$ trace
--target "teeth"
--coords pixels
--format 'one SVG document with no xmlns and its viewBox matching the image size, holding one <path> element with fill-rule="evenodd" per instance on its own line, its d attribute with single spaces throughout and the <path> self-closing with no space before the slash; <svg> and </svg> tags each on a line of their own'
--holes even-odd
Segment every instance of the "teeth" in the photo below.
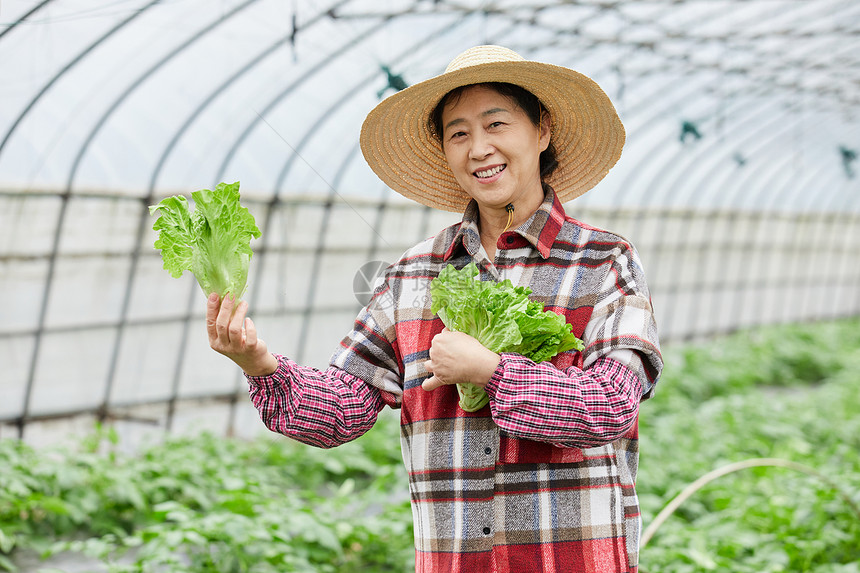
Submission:
<svg viewBox="0 0 860 573">
<path fill-rule="evenodd" d="M 490 169 L 482 171 L 476 171 L 476 176 L 480 178 L 485 178 L 490 177 L 498 173 L 504 169 L 505 165 L 501 165 Z"/>
</svg>

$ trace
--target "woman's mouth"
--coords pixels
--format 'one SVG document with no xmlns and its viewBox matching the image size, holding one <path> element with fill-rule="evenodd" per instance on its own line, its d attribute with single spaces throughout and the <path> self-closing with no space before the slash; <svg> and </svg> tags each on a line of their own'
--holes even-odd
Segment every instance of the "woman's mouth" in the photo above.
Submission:
<svg viewBox="0 0 860 573">
<path fill-rule="evenodd" d="M 503 171 L 506 167 L 506 164 L 502 164 L 494 166 L 488 168 L 475 171 L 474 174 L 479 180 L 488 180 L 493 178 Z"/>
</svg>

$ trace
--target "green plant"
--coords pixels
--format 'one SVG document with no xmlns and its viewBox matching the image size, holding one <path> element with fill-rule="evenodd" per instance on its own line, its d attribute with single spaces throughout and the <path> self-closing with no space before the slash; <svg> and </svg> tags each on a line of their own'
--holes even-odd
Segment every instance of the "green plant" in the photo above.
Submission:
<svg viewBox="0 0 860 573">
<path fill-rule="evenodd" d="M 132 456 L 115 453 L 114 434 L 106 429 L 87 439 L 80 450 L 72 452 L 53 451 L 46 455 L 14 440 L 0 441 L 0 470 L 7 486 L 0 491 L 0 570 L 15 570 L 9 555 L 17 549 L 27 549 L 47 556 L 64 551 L 83 553 L 110 565 L 111 572 L 143 572 L 167 569 L 174 572 L 259 571 L 305 571 L 336 572 L 364 571 L 370 565 L 377 571 L 399 571 L 413 559 L 411 513 L 408 508 L 407 482 L 400 455 L 397 419 L 383 415 L 375 428 L 359 441 L 325 452 L 271 435 L 251 442 L 208 435 L 170 439 Z"/>
<path fill-rule="evenodd" d="M 150 206 L 150 214 L 159 214 L 152 228 L 159 233 L 154 247 L 161 250 L 164 268 L 177 279 L 186 271 L 191 271 L 207 296 L 213 292 L 222 297 L 229 293 L 238 299 L 244 294 L 252 251 L 249 240 L 262 236 L 251 213 L 240 204 L 239 182 L 231 184 L 219 183 L 214 191 L 205 189 L 191 193 L 196 207 L 192 214 L 189 210 L 186 199 L 182 196 L 167 197 L 156 205 Z"/>
<path fill-rule="evenodd" d="M 718 468 L 753 458 L 778 458 L 799 463 L 825 476 L 860 504 L 860 416 L 860 396 L 857 392 L 860 363 L 860 321 L 855 319 L 816 324 L 770 327 L 744 332 L 707 344 L 666 349 L 666 373 L 654 399 L 642 405 L 640 423 L 641 451 L 638 484 L 644 525 L 649 525 L 668 502 L 696 480 Z M 641 553 L 642 571 L 675 573 L 710 571 L 756 572 L 769 571 L 849 571 L 860 559 L 860 522 L 850 504 L 821 480 L 782 468 L 758 467 L 707 484 L 692 496 L 668 519 Z"/>
<path fill-rule="evenodd" d="M 476 280 L 480 271 L 474 263 L 470 263 L 460 270 L 449 264 L 430 284 L 431 309 L 449 330 L 466 333 L 474 337 L 487 348 L 495 352 L 513 352 L 521 354 L 537 362 L 545 361 L 564 351 L 583 348 L 583 343 L 572 332 L 572 327 L 561 315 L 545 310 L 542 303 L 529 300 L 528 296 L 532 291 L 527 287 L 514 287 L 510 280 L 498 282 Z M 478 410 L 488 403 L 488 396 L 482 387 L 469 383 L 457 384 L 461 409 L 471 412 Z"/>
<path fill-rule="evenodd" d="M 207 435 L 174 437 L 132 455 L 120 454 L 115 432 L 101 427 L 73 450 L 36 450 L 16 440 L 0 440 L 0 570 L 13 570 L 17 551 L 35 551 L 46 556 L 69 550 L 94 556 L 115 573 L 169 571 L 202 573 L 300 571 L 334 573 L 406 571 L 413 567 L 412 526 L 406 475 L 400 455 L 398 416 L 387 411 L 372 430 L 356 441 L 331 450 L 319 450 L 273 435 L 250 441 Z M 796 462 L 825 476 L 860 505 L 860 321 L 855 320 L 764 328 L 699 345 L 666 349 L 667 368 L 653 399 L 642 405 L 640 420 L 641 460 L 637 483 L 644 525 L 648 526 L 672 498 L 710 471 L 752 458 L 778 458 Z M 640 554 L 642 570 L 650 573 L 769 572 L 857 573 L 860 560 L 860 524 L 850 504 L 823 481 L 785 468 L 761 466 L 725 475 L 698 488 L 663 524 Z"/>
</svg>

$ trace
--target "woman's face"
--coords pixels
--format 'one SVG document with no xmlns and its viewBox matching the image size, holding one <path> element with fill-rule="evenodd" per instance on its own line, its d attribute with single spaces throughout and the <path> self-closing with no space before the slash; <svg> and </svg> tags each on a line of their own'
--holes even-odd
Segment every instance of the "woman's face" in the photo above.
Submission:
<svg viewBox="0 0 860 573">
<path fill-rule="evenodd" d="M 539 159 L 540 153 L 547 148 L 550 138 L 549 119 L 545 116 L 540 126 L 535 126 L 524 111 L 516 105 L 515 101 L 489 87 L 477 85 L 465 89 L 444 107 L 442 114 L 442 146 L 450 168 L 458 182 L 468 195 L 477 201 L 480 208 L 503 209 L 509 203 L 516 205 L 527 197 L 532 204 L 536 197 L 543 198 L 540 176 Z"/>
</svg>

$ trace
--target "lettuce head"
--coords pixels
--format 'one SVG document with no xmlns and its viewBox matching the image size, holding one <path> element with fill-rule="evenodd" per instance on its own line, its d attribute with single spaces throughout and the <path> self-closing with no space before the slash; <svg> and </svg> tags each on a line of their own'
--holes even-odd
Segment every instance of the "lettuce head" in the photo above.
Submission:
<svg viewBox="0 0 860 573">
<path fill-rule="evenodd" d="M 157 204 L 149 207 L 151 215 L 160 214 L 152 228 L 159 233 L 154 247 L 161 250 L 164 269 L 170 272 L 173 277 L 178 278 L 186 271 L 191 271 L 206 296 L 214 292 L 223 298 L 228 293 L 239 299 L 244 294 L 252 251 L 249 240 L 262 236 L 252 214 L 240 204 L 239 182 L 230 184 L 219 183 L 214 190 L 205 189 L 191 193 L 195 208 L 192 213 L 184 196 L 167 197 Z"/>
<path fill-rule="evenodd" d="M 514 286 L 509 279 L 498 283 L 478 280 L 479 272 L 475 263 L 470 263 L 460 270 L 449 264 L 430 284 L 431 311 L 437 314 L 448 329 L 471 335 L 487 348 L 497 353 L 506 352 L 519 353 L 537 362 L 546 361 L 562 352 L 583 349 L 583 343 L 572 332 L 572 328 L 561 315 L 545 310 L 543 304 L 528 298 L 532 291 L 529 287 Z M 488 396 L 482 387 L 469 383 L 459 383 L 460 407 L 469 412 L 477 411 L 488 403 Z"/>
</svg>

